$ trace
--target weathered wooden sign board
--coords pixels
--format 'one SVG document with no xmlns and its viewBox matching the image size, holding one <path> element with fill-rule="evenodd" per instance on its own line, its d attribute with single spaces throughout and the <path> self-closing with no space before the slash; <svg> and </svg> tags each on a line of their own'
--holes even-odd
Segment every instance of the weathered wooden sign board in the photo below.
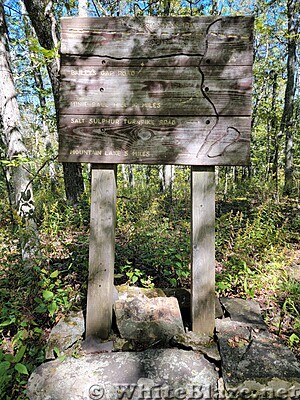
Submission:
<svg viewBox="0 0 300 400">
<path fill-rule="evenodd" d="M 86 335 L 107 338 L 111 327 L 112 316 L 116 205 L 116 182 L 115 167 L 116 163 L 173 164 L 192 165 L 192 288 L 191 313 L 193 330 L 200 333 L 213 334 L 215 322 L 215 253 L 214 234 L 215 228 L 214 165 L 247 165 L 249 158 L 251 115 L 252 52 L 253 17 L 104 17 L 100 18 L 62 18 L 61 65 L 61 95 L 59 115 L 59 160 L 67 162 L 92 162 L 89 270 L 87 305 Z"/>
<path fill-rule="evenodd" d="M 252 43 L 253 17 L 106 17 L 102 18 L 62 18 L 61 69 L 61 92 L 59 130 L 60 135 L 59 160 L 68 162 L 170 164 L 203 165 L 246 165 L 249 159 L 251 117 Z"/>
</svg>

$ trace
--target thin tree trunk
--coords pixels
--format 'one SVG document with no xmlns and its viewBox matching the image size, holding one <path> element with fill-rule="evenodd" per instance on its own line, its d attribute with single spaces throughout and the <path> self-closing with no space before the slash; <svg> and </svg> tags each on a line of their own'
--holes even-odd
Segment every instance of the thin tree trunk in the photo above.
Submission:
<svg viewBox="0 0 300 400">
<path fill-rule="evenodd" d="M 38 95 L 41 108 L 44 111 L 41 113 L 42 125 L 42 133 L 41 135 L 44 139 L 46 152 L 48 155 L 52 153 L 53 146 L 52 145 L 49 126 L 47 120 L 45 113 L 46 107 L 46 97 L 42 94 L 44 91 L 44 85 L 41 73 L 40 68 L 34 60 L 33 54 L 30 51 L 29 55 L 32 68 L 32 72 L 34 80 L 36 85 L 40 90 L 38 91 Z M 54 161 L 50 159 L 49 164 L 49 173 L 51 192 L 55 194 L 57 186 L 57 181 L 55 165 Z M 31 25 L 29 25 L 26 18 L 24 18 L 24 29 L 27 37 L 34 36 L 36 35 Z M 25 16 L 26 11 L 25 6 L 23 2 L 21 2 L 21 6 L 22 12 Z"/>
<path fill-rule="evenodd" d="M 0 68 L 1 72 L 0 87 L 0 106 L 3 129 L 2 142 L 4 143 L 6 151 L 6 158 L 10 160 L 15 164 L 11 169 L 11 185 L 13 189 L 13 200 L 14 206 L 23 224 L 24 231 L 20 233 L 21 239 L 22 258 L 29 263 L 30 259 L 35 255 L 38 249 L 38 236 L 37 227 L 34 218 L 34 202 L 29 167 L 26 163 L 27 151 L 23 141 L 23 130 L 21 122 L 21 118 L 16 96 L 16 92 L 10 65 L 7 31 L 2 3 L 0 3 Z"/>
<path fill-rule="evenodd" d="M 23 0 L 30 19 L 42 47 L 49 50 L 58 47 L 58 35 L 56 23 L 51 7 L 52 7 L 52 2 L 47 0 Z M 66 196 L 72 205 L 76 205 L 78 203 L 80 196 L 84 190 L 84 184 L 82 174 L 82 166 L 78 163 L 64 163 L 63 165 Z M 58 115 L 59 103 L 59 62 L 57 57 L 54 57 L 47 65 L 48 72 L 52 87 L 56 112 Z"/>
<path fill-rule="evenodd" d="M 287 0 L 288 33 L 287 58 L 287 80 L 285 94 L 284 108 L 281 123 L 281 130 L 285 137 L 285 173 L 284 194 L 289 195 L 291 194 L 293 187 L 293 157 L 294 127 L 293 125 L 295 88 L 296 78 L 296 48 L 297 46 L 296 39 L 299 26 L 299 22 L 296 18 L 296 7 L 299 7 L 298 0 Z"/>
<path fill-rule="evenodd" d="M 123 178 L 128 185 L 132 188 L 134 187 L 135 183 L 134 178 L 134 174 L 133 167 L 131 164 L 125 165 L 127 164 L 122 164 L 122 170 Z"/>
<path fill-rule="evenodd" d="M 160 171 L 161 187 L 162 191 L 164 192 L 168 191 L 172 191 L 172 187 L 174 178 L 173 168 L 174 169 L 173 165 L 163 165 L 160 167 Z"/>
<path fill-rule="evenodd" d="M 78 13 L 80 17 L 87 17 L 88 15 L 88 0 L 78 0 Z"/>
<path fill-rule="evenodd" d="M 174 166 L 172 165 L 163 165 L 160 167 L 160 171 L 161 187 L 162 191 L 167 194 L 166 201 L 166 205 L 165 209 L 168 214 L 172 209 L 173 197 L 173 191 L 174 171 Z"/>
<path fill-rule="evenodd" d="M 272 142 L 272 146 L 271 146 L 273 154 L 271 154 L 271 159 L 272 177 L 275 181 L 276 189 L 276 197 L 278 197 L 278 174 L 279 152 L 279 140 L 280 136 L 278 132 L 278 122 L 276 112 L 276 106 L 278 86 L 277 80 L 278 78 L 278 74 L 274 72 L 273 77 L 272 92 L 271 115 L 271 119 L 270 121 L 272 137 L 271 138 Z"/>
<path fill-rule="evenodd" d="M 216 0 L 212 0 L 212 4 L 211 15 L 218 15 L 218 1 Z"/>
</svg>

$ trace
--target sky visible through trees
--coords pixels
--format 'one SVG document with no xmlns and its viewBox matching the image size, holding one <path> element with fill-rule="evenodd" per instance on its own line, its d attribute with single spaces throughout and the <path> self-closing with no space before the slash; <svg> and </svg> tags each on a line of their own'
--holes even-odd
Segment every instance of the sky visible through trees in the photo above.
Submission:
<svg viewBox="0 0 300 400">
<path fill-rule="evenodd" d="M 255 21 L 254 58 L 255 56 L 253 98 L 253 161 L 254 167 L 256 159 L 261 164 L 273 167 L 277 147 L 279 147 L 278 165 L 284 164 L 284 132 L 280 132 L 280 124 L 284 107 L 284 96 L 287 79 L 287 47 L 288 37 L 287 4 L 292 1 L 277 0 L 263 1 L 219 1 L 215 0 L 195 1 L 157 1 L 149 2 L 107 1 L 101 2 L 94 0 L 89 2 L 89 12 L 91 16 L 122 15 L 205 15 L 213 13 L 223 15 L 255 15 Z M 47 74 L 46 63 L 57 54 L 58 48 L 51 50 L 43 48 L 32 30 L 31 23 L 24 8 L 18 0 L 3 1 L 9 31 L 10 45 L 10 53 L 18 99 L 27 129 L 35 130 L 41 118 L 41 114 L 45 114 L 51 127 L 55 130 L 54 108 L 50 82 Z M 53 15 L 56 21 L 56 30 L 59 38 L 59 18 L 63 16 L 73 16 L 78 15 L 77 2 L 44 2 Z M 293 77 L 295 81 L 293 124 L 296 129 L 299 112 L 299 73 Z M 33 73 L 38 70 L 42 79 L 42 87 L 37 87 Z M 40 110 L 40 98 L 41 93 L 47 100 L 45 106 Z M 295 2 L 295 21 L 299 20 L 299 5 Z M 296 132 L 292 135 L 296 141 L 293 145 L 294 153 L 298 143 Z M 299 51 L 299 32 L 296 32 L 297 54 Z"/>
</svg>

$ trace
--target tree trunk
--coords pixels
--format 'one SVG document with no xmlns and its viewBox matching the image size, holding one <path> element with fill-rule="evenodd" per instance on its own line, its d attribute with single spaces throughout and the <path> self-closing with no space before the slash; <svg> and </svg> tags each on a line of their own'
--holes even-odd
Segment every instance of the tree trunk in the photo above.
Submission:
<svg viewBox="0 0 300 400">
<path fill-rule="evenodd" d="M 87 17 L 88 15 L 88 0 L 78 0 L 78 13 L 80 17 Z"/>
<path fill-rule="evenodd" d="M 134 177 L 134 173 L 133 168 L 131 164 L 125 165 L 127 164 L 122 164 L 122 172 L 123 178 L 128 185 L 132 188 L 133 188 L 135 184 Z"/>
<path fill-rule="evenodd" d="M 73 163 L 63 163 L 63 169 L 65 180 L 65 188 L 68 201 L 74 206 L 78 203 L 80 194 L 84 193 L 84 188 L 82 176 L 82 169 L 81 164 Z"/>
<path fill-rule="evenodd" d="M 160 168 L 160 172 L 161 188 L 163 192 L 169 191 L 172 192 L 172 189 L 174 177 L 174 169 L 173 165 L 162 165 Z"/>
<path fill-rule="evenodd" d="M 58 33 L 55 19 L 51 9 L 52 3 L 47 0 L 23 0 L 30 19 L 42 47 L 49 50 L 58 47 Z M 84 184 L 82 174 L 82 169 L 80 163 L 64 163 L 63 165 L 66 196 L 73 206 L 77 204 L 80 196 L 84 190 Z M 52 87 L 56 112 L 58 115 L 59 101 L 59 62 L 57 57 L 54 57 L 47 65 L 48 71 Z"/>
<path fill-rule="evenodd" d="M 46 97 L 42 94 L 44 91 L 44 85 L 42 77 L 40 68 L 34 60 L 34 54 L 31 52 L 29 52 L 30 61 L 32 68 L 32 72 L 34 80 L 36 85 L 38 89 L 38 95 L 41 109 L 46 111 Z M 50 132 L 49 126 L 47 120 L 45 111 L 42 111 L 41 116 L 42 128 L 41 137 L 43 137 L 45 146 L 46 154 L 49 155 L 53 153 L 53 149 Z M 50 159 L 48 163 L 48 167 L 50 182 L 51 192 L 54 193 L 56 192 L 57 184 L 57 179 L 55 165 L 54 161 Z M 24 19 L 24 30 L 27 38 L 35 35 L 34 29 L 29 25 L 26 16 Z M 22 1 L 20 5 L 23 14 L 25 15 L 26 11 L 25 6 Z"/>
<path fill-rule="evenodd" d="M 294 104 L 296 76 L 296 48 L 297 46 L 296 39 L 299 26 L 299 22 L 296 17 L 296 9 L 299 5 L 298 0 L 287 0 L 288 33 L 287 35 L 288 39 L 287 50 L 287 80 L 285 94 L 284 108 L 281 123 L 281 130 L 285 137 L 285 171 L 284 194 L 289 195 L 291 194 L 293 187 L 293 160 L 294 118 Z"/>
<path fill-rule="evenodd" d="M 218 1 L 216 0 L 212 0 L 212 2 L 211 15 L 218 15 Z"/>
<path fill-rule="evenodd" d="M 162 165 L 160 168 L 161 189 L 166 195 L 166 200 L 165 198 L 166 203 L 165 210 L 167 214 L 171 212 L 173 204 L 173 192 L 174 170 L 174 166 L 172 165 Z"/>
<path fill-rule="evenodd" d="M 277 84 L 278 75 L 275 71 L 273 75 L 272 90 L 272 100 L 270 113 L 271 115 L 270 119 L 271 137 L 271 149 L 272 153 L 270 159 L 271 168 L 272 172 L 272 179 L 275 180 L 276 190 L 276 197 L 278 197 L 278 175 L 279 153 L 279 142 L 280 136 L 278 133 L 278 121 L 276 113 L 276 107 L 278 88 L 278 82 Z"/>
<path fill-rule="evenodd" d="M 13 191 L 12 201 L 22 223 L 24 230 L 20 232 L 22 254 L 22 258 L 29 263 L 30 259 L 36 254 L 38 247 L 38 238 L 37 227 L 34 220 L 34 204 L 32 187 L 30 177 L 29 167 L 26 163 L 27 151 L 23 141 L 23 132 L 20 113 L 17 101 L 15 88 L 10 65 L 8 41 L 7 31 L 2 3 L 0 3 L 0 68 L 1 72 L 0 87 L 0 103 L 1 117 L 3 128 L 2 141 L 5 147 L 6 154 L 6 158 L 12 161 L 11 176 L 11 186 Z"/>
</svg>

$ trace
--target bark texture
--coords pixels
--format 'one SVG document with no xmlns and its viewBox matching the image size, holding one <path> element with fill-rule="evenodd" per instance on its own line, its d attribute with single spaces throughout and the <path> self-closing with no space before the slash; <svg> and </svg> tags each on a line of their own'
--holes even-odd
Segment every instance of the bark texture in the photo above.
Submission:
<svg viewBox="0 0 300 400">
<path fill-rule="evenodd" d="M 47 0 L 24 0 L 24 4 L 41 46 L 48 50 L 53 49 L 59 45 L 59 32 L 55 17 L 52 10 L 52 2 Z M 63 167 L 66 196 L 72 205 L 77 205 L 80 196 L 84 190 L 84 184 L 82 174 L 82 166 L 78 163 L 71 164 L 69 163 L 64 163 Z M 56 57 L 48 62 L 47 67 L 52 87 L 56 111 L 58 115 L 59 101 L 59 61 Z"/>
<path fill-rule="evenodd" d="M 2 136 L 1 140 L 4 146 L 6 158 L 12 162 L 12 167 L 10 172 L 11 180 L 10 184 L 13 191 L 11 198 L 18 215 L 21 219 L 25 230 L 21 236 L 21 243 L 23 259 L 29 259 L 36 251 L 38 242 L 37 229 L 34 219 L 34 204 L 30 173 L 28 164 L 26 166 L 27 150 L 23 141 L 23 131 L 20 113 L 16 96 L 16 92 L 11 69 L 10 64 L 8 41 L 4 12 L 2 4 L 0 2 L 0 68 L 1 72 L 0 87 L 0 107 L 2 123 Z"/>
<path fill-rule="evenodd" d="M 297 17 L 300 8 L 298 0 L 287 0 L 288 33 L 287 37 L 287 81 L 285 93 L 284 109 L 283 111 L 281 123 L 281 130 L 285 136 L 285 175 L 284 192 L 287 196 L 291 194 L 293 187 L 293 157 L 294 135 L 294 106 L 296 83 L 296 76 L 297 72 L 296 67 L 296 62 L 297 36 L 299 29 L 299 21 Z"/>
</svg>

